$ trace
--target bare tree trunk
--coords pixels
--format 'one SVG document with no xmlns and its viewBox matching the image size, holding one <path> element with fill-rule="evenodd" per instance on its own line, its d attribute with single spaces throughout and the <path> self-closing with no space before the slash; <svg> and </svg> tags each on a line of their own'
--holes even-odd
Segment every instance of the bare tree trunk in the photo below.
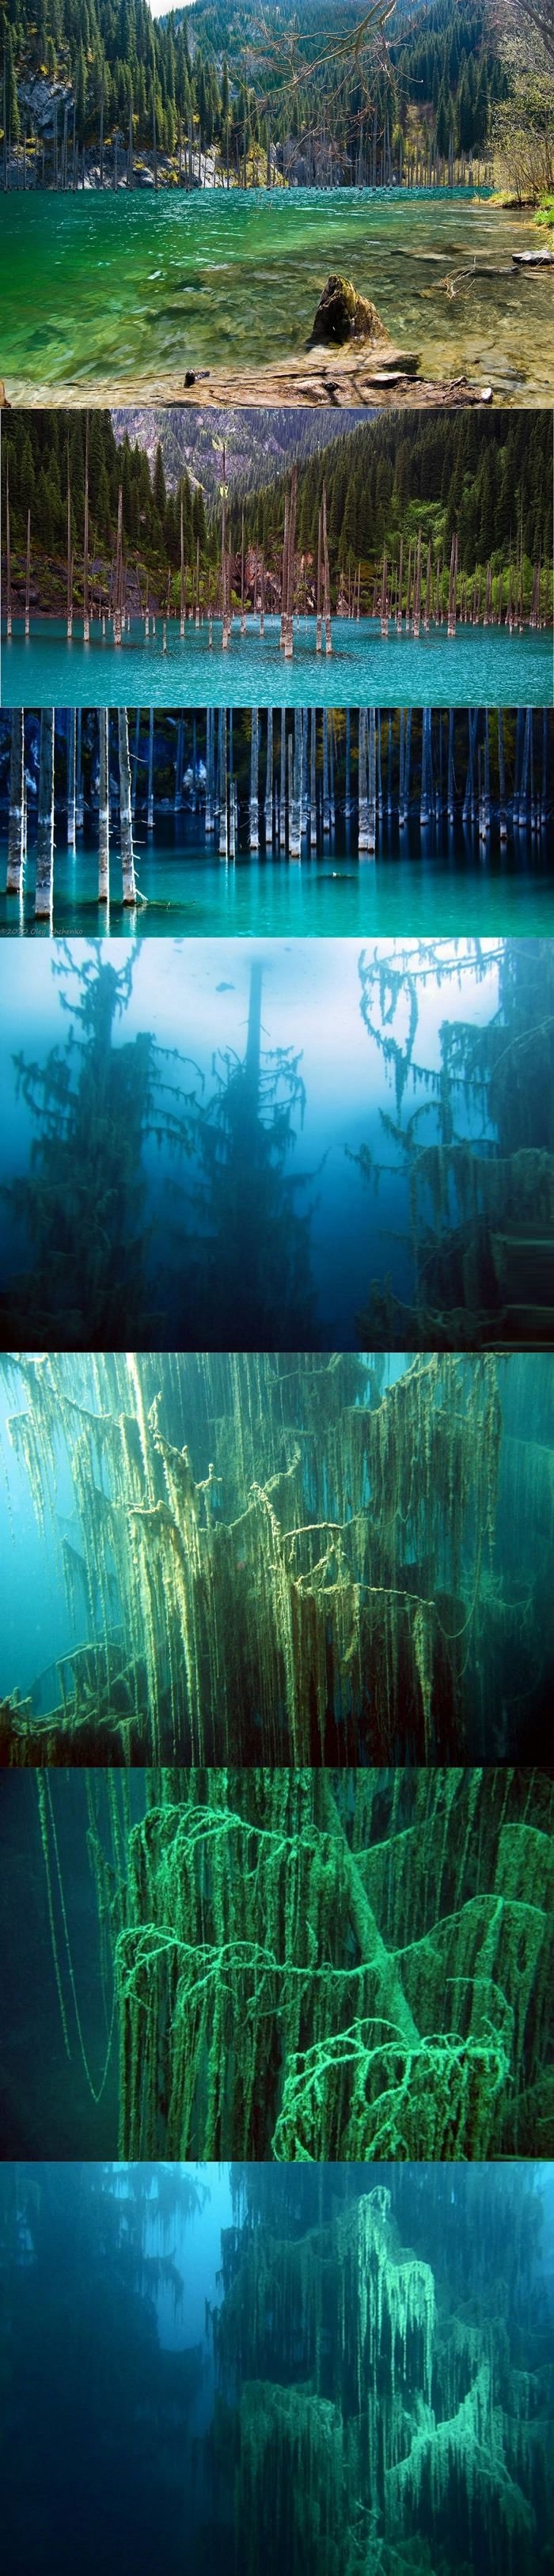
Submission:
<svg viewBox="0 0 554 2576">
<path fill-rule="evenodd" d="M 25 833 L 24 782 L 24 709 L 14 709 L 12 713 L 11 730 L 9 797 L 8 854 L 6 889 L 8 893 L 20 895 L 22 890 Z"/>
<path fill-rule="evenodd" d="M 259 711 L 257 707 L 251 710 L 251 752 L 250 775 L 249 836 L 249 848 L 256 852 L 259 847 L 258 771 L 259 765 Z"/>
<path fill-rule="evenodd" d="M 181 489 L 180 504 L 180 637 L 184 638 L 185 626 L 185 609 L 186 605 L 185 594 L 184 540 L 183 515 L 183 498 Z"/>
<path fill-rule="evenodd" d="M 148 765 L 147 829 L 150 833 L 154 827 L 153 771 L 154 729 L 154 710 L 152 706 L 149 710 L 149 740 Z"/>
<path fill-rule="evenodd" d="M 372 706 L 369 710 L 368 767 L 368 852 L 374 856 L 376 847 L 376 710 Z"/>
<path fill-rule="evenodd" d="M 451 825 L 454 821 L 455 787 L 454 760 L 454 710 L 450 708 L 449 713 L 448 748 L 448 777 L 447 800 L 448 820 Z"/>
<path fill-rule="evenodd" d="M 67 838 L 68 848 L 74 850 L 76 839 L 76 711 L 74 707 L 67 710 Z"/>
<path fill-rule="evenodd" d="M 69 452 L 68 455 L 67 490 L 67 639 L 71 641 L 73 622 L 73 568 L 72 545 L 71 512 L 71 499 L 69 465 Z"/>
<path fill-rule="evenodd" d="M 322 497 L 322 528 L 324 579 L 324 611 L 326 654 L 330 655 L 332 648 L 331 621 L 330 576 L 327 531 L 327 517 L 326 488 L 324 483 Z"/>
<path fill-rule="evenodd" d="M 6 630 L 7 638 L 11 638 L 12 632 L 11 562 L 10 526 L 9 483 L 9 452 L 7 448 L 6 453 Z"/>
<path fill-rule="evenodd" d="M 302 715 L 299 707 L 294 708 L 294 745 L 292 757 L 292 773 L 291 782 L 292 790 L 289 806 L 289 855 L 292 860 L 299 860 L 301 855 L 301 796 L 302 774 Z"/>
<path fill-rule="evenodd" d="M 317 788 L 316 765 L 316 711 L 313 707 L 310 712 L 310 849 L 317 852 Z"/>
<path fill-rule="evenodd" d="M 42 708 L 40 726 L 38 813 L 36 863 L 35 913 L 37 919 L 52 920 L 53 890 L 54 808 L 54 708 Z"/>
<path fill-rule="evenodd" d="M 115 646 L 121 645 L 122 635 L 123 573 L 122 532 L 122 487 L 120 484 L 118 495 L 118 510 L 115 577 L 113 626 Z"/>
<path fill-rule="evenodd" d="M 284 851 L 286 839 L 286 708 L 281 706 L 280 762 L 279 824 L 279 833 L 281 845 Z"/>
<path fill-rule="evenodd" d="M 100 903 L 108 903 L 109 899 L 109 716 L 107 706 L 99 709 L 99 835 L 98 854 L 99 858 L 98 899 Z"/>
<path fill-rule="evenodd" d="M 84 568 L 83 591 L 83 639 L 86 644 L 89 640 L 89 413 L 87 408 L 85 431 L 85 484 L 84 507 Z"/>
<path fill-rule="evenodd" d="M 504 742 L 504 726 L 503 711 L 500 707 L 497 712 L 499 791 L 499 824 L 501 845 L 505 845 L 507 840 L 506 803 L 506 788 Z"/>
<path fill-rule="evenodd" d="M 219 855 L 225 862 L 228 858 L 227 760 L 227 719 L 225 707 L 220 707 L 218 717 L 218 793 L 219 815 Z"/>
<path fill-rule="evenodd" d="M 122 899 L 124 907 L 134 905 L 136 900 L 131 803 L 131 784 L 127 708 L 118 709 L 118 737 L 119 759 L 121 851 L 122 867 Z"/>
<path fill-rule="evenodd" d="M 358 720 L 358 853 L 366 853 L 368 848 L 367 745 L 367 711 L 360 706 Z"/>
<path fill-rule="evenodd" d="M 273 803 L 273 708 L 269 707 L 267 713 L 267 745 L 266 768 L 265 797 L 265 831 L 266 849 L 272 849 Z"/>
<path fill-rule="evenodd" d="M 27 536 L 26 569 L 25 614 L 25 637 L 29 638 L 30 628 L 30 562 L 31 540 L 31 516 L 29 507 L 27 517 Z"/>
</svg>

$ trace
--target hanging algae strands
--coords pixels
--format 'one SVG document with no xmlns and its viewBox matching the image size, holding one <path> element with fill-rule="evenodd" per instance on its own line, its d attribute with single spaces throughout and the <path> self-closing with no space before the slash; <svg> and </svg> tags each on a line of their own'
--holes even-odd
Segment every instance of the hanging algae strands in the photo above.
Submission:
<svg viewBox="0 0 554 2576">
<path fill-rule="evenodd" d="M 65 1450 L 79 1523 L 91 1632 L 79 1661 L 73 1653 L 58 1726 L 65 1759 L 73 1732 L 76 1758 L 89 1758 L 96 1672 L 96 1711 L 107 1759 L 223 1758 L 324 1759 L 367 1752 L 382 1759 L 422 1759 L 464 1743 L 465 1682 L 481 1600 L 484 1552 L 493 1550 L 502 1426 L 496 1361 L 443 1354 L 412 1361 L 388 1388 L 370 1354 L 363 1358 L 227 1354 L 50 1360 L 9 1427 L 46 1535 L 52 1523 L 56 1463 Z M 69 1604 L 77 1599 L 79 1572 L 72 1543 L 63 1555 Z M 55 1711 L 42 1749 L 57 1759 Z"/>
<path fill-rule="evenodd" d="M 59 1914 L 67 1974 L 80 2054 L 87 2086 L 95 2105 L 99 2104 L 105 2089 L 110 2061 L 115 2022 L 116 1992 L 113 1984 L 111 2013 L 103 2068 L 98 2086 L 94 2083 L 90 2068 L 81 2019 L 70 1940 L 64 1889 L 50 1779 L 39 1771 L 36 1781 L 40 1830 L 45 1870 L 49 1925 L 56 1984 L 65 2049 L 69 2058 L 71 2053 L 67 2015 L 63 1989 L 61 1961 L 56 1928 L 53 1878 L 56 1886 L 56 1903 Z"/>
<path fill-rule="evenodd" d="M 553 1965 L 553 1909 L 548 1864 L 553 1792 L 546 1777 L 502 1773 L 402 1774 L 402 1814 L 398 1814 L 397 1781 L 382 1773 L 300 1771 L 156 1771 L 144 1778 L 144 1818 L 132 1824 L 126 1788 L 108 1775 L 104 1831 L 98 1794 L 88 1789 L 88 1842 L 98 1907 L 105 1991 L 115 1990 L 120 2043 L 120 2157 L 243 2155 L 298 2160 L 485 2157 L 497 2152 L 531 2152 L 554 2135 L 548 1999 Z M 408 1933 L 397 1889 L 405 1881 Z"/>
<path fill-rule="evenodd" d="M 366 1316 L 359 1319 L 360 1338 L 374 1339 L 378 1325 L 391 1348 L 413 1337 L 421 1349 L 456 1342 L 457 1348 L 553 1341 L 554 1293 L 554 964 L 551 941 L 502 941 L 495 956 L 474 941 L 450 958 L 444 944 L 409 943 L 391 959 L 361 956 L 361 1015 L 395 1083 L 396 1120 L 384 1120 L 394 1151 L 394 1169 L 403 1168 L 409 1194 L 413 1286 L 409 1302 L 402 1305 L 389 1293 L 372 1287 Z M 495 969 L 498 981 L 498 1005 L 478 1028 L 446 1015 L 440 1028 L 440 1066 L 422 1062 L 418 1046 L 419 1000 L 431 972 L 441 987 L 459 983 L 467 966 L 482 981 Z M 360 1169 L 376 1186 L 383 1167 L 361 1151 Z M 409 1008 L 409 1035 L 396 1035 L 399 1004 Z M 439 1133 L 426 1144 L 420 1122 L 431 1114 Z"/>
<path fill-rule="evenodd" d="M 538 2202 L 530 2169 L 495 2170 L 484 2195 L 480 2168 L 463 2166 L 454 2191 L 442 2168 L 389 2166 L 386 2185 L 347 2168 L 300 2175 L 244 2166 L 233 2169 L 235 2225 L 223 2239 L 222 2302 L 212 2318 L 219 2405 L 214 2428 L 216 2451 L 239 2459 L 235 2490 L 236 2563 L 254 2568 L 253 2542 L 261 2537 L 268 2576 L 294 2575 L 405 2576 L 408 2569 L 450 2567 L 453 2530 L 459 2564 L 484 2564 L 500 2576 L 505 2559 L 531 2576 L 549 2525 L 552 2485 L 549 2465 L 547 2319 L 536 2262 Z"/>
<path fill-rule="evenodd" d="M 216 2321 L 216 2363 L 222 2385 L 233 2391 L 238 2366 L 240 2377 L 240 2474 L 236 2513 L 241 2542 L 265 2534 L 272 2567 L 276 2533 L 280 2550 L 288 2540 L 287 2566 L 342 2570 L 348 2522 L 348 2477 L 355 2431 L 359 2485 L 377 2486 L 375 2385 L 381 2381 L 384 2420 L 401 2416 L 402 2392 L 414 2377 L 430 2392 L 435 2315 L 434 2278 L 429 2264 L 396 2248 L 390 2220 L 390 2192 L 380 2185 L 347 2207 L 331 2225 L 314 2227 L 297 2241 L 256 2233 Z M 353 2421 L 345 2422 L 347 2389 Z M 286 2386 L 287 2371 L 301 2384 Z M 271 2525 L 267 2516 L 267 2498 L 271 2498 Z M 337 2393 L 329 2393 L 330 2371 Z"/>
</svg>

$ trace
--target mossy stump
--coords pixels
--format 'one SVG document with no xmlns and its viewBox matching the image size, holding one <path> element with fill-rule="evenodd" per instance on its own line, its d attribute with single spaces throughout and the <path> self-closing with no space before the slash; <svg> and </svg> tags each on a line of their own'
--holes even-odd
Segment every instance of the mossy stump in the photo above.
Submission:
<svg viewBox="0 0 554 2576">
<path fill-rule="evenodd" d="M 352 281 L 332 273 L 325 285 L 315 314 L 310 345 L 342 345 L 354 341 L 386 341 L 388 336 L 373 303 L 359 295 Z"/>
</svg>

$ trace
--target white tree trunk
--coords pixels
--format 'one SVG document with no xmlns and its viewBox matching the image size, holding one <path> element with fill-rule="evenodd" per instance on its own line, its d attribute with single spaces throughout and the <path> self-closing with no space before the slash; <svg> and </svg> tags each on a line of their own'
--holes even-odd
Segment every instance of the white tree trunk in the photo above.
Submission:
<svg viewBox="0 0 554 2576">
<path fill-rule="evenodd" d="M 6 889 L 8 893 L 20 895 L 22 890 L 25 832 L 24 789 L 24 709 L 14 709 L 12 713 L 9 794 L 8 854 Z"/>
<path fill-rule="evenodd" d="M 99 843 L 98 847 L 99 863 L 98 886 L 98 901 L 106 904 L 109 899 L 109 717 L 107 707 L 102 707 L 99 711 Z"/>
<path fill-rule="evenodd" d="M 120 788 L 120 815 L 122 878 L 122 899 L 125 907 L 136 904 L 131 802 L 131 785 L 127 709 L 118 709 L 118 733 Z"/>
<path fill-rule="evenodd" d="M 38 813 L 36 864 L 35 913 L 37 919 L 52 920 L 53 890 L 54 808 L 54 708 L 46 708 L 41 711 L 40 734 Z"/>
</svg>

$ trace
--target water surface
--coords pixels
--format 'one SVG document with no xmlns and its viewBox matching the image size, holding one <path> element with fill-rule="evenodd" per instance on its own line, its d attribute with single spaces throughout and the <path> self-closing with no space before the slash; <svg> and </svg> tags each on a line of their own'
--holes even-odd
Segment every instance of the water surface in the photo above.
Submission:
<svg viewBox="0 0 554 2576">
<path fill-rule="evenodd" d="M 4 195 L 0 202 L 0 252 L 3 267 L 2 368 L 12 401 L 60 400 L 159 399 L 163 380 L 191 370 L 261 366 L 305 350 L 324 280 L 333 268 L 353 275 L 357 288 L 374 301 L 393 343 L 419 355 L 421 375 L 437 381 L 461 375 L 488 385 L 502 402 L 543 404 L 554 397 L 553 274 L 522 272 L 512 265 L 512 253 L 537 241 L 528 220 L 466 192 L 303 190 L 159 194 L 147 204 L 137 193 Z"/>
<path fill-rule="evenodd" d="M 28 639 L 17 619 L 10 641 L 2 640 L 0 675 L 1 700 L 3 707 L 42 705 L 157 707 L 304 705 L 348 707 L 354 703 L 379 704 L 383 707 L 551 705 L 554 697 L 552 633 L 458 624 L 455 638 L 448 640 L 445 627 L 431 628 L 428 634 L 381 637 L 380 620 L 332 618 L 332 654 L 315 653 L 315 619 L 302 618 L 295 629 L 293 659 L 285 664 L 280 647 L 280 618 L 266 618 L 264 638 L 259 635 L 259 619 L 249 616 L 243 636 L 237 619 L 226 651 L 221 649 L 221 630 L 214 623 L 212 648 L 207 625 L 197 631 L 192 624 L 182 640 L 178 619 L 167 620 L 165 643 L 163 621 L 158 617 L 156 634 L 145 637 L 143 620 L 135 619 L 118 647 L 95 621 L 86 647 L 77 627 L 69 643 L 64 619 L 33 619 Z"/>
<path fill-rule="evenodd" d="M 94 835 L 78 843 L 76 852 L 66 849 L 62 824 L 54 855 L 53 931 L 65 937 L 95 937 L 100 926 L 114 936 L 134 940 L 138 926 L 145 937 L 232 935 L 240 938 L 378 936 L 429 935 L 503 934 L 554 936 L 554 875 L 548 826 L 538 842 L 525 832 L 502 848 L 494 819 L 487 849 L 460 822 L 450 829 L 445 820 L 422 831 L 415 817 L 400 835 L 397 824 L 385 816 L 377 824 L 376 858 L 358 857 L 353 824 L 351 848 L 344 822 L 329 840 L 324 853 L 292 862 L 285 857 L 241 854 L 234 864 L 222 862 L 205 842 L 200 822 L 193 817 L 173 827 L 168 821 L 150 836 L 142 819 L 135 830 L 136 879 L 144 905 L 139 914 L 121 905 L 121 858 L 116 841 L 110 853 L 110 902 L 107 922 L 97 906 L 98 852 Z M 0 841 L 0 937 L 49 936 L 48 926 L 34 920 L 34 850 L 28 851 L 22 900 L 4 893 L 7 846 Z"/>
</svg>

